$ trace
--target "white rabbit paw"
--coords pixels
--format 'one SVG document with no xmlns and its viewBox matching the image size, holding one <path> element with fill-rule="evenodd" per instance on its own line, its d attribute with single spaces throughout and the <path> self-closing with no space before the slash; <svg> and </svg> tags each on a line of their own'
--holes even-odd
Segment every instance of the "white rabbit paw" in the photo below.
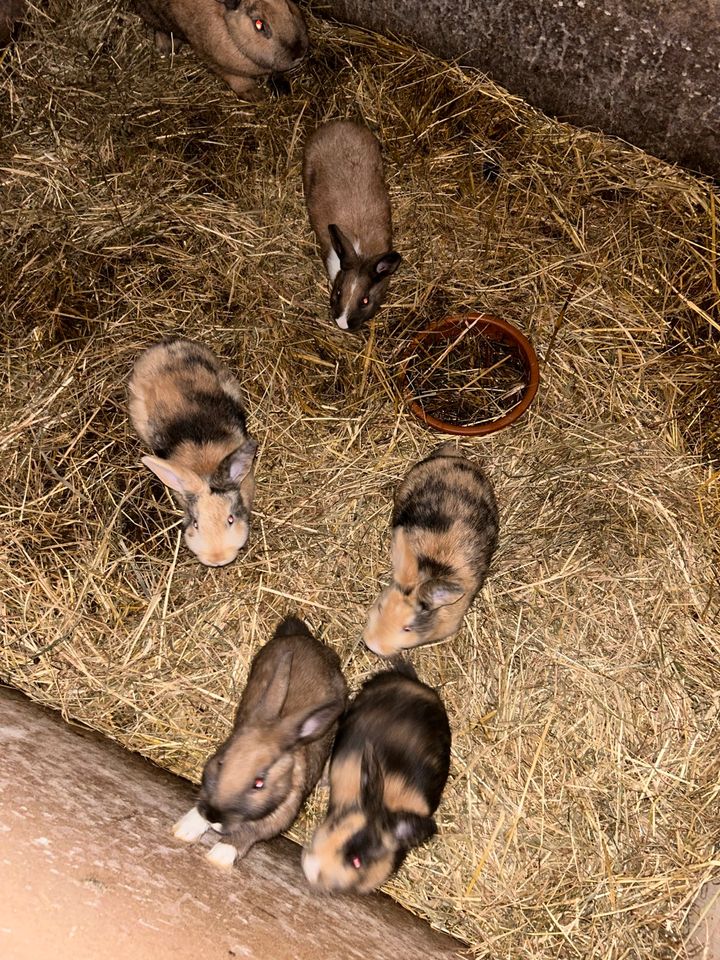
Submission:
<svg viewBox="0 0 720 960">
<path fill-rule="evenodd" d="M 191 843 L 197 840 L 209 829 L 210 825 L 208 821 L 201 815 L 197 807 L 192 807 L 174 826 L 173 833 L 176 838 L 185 842 Z"/>
<path fill-rule="evenodd" d="M 209 861 L 219 868 L 227 870 L 231 869 L 237 856 L 237 850 L 233 845 L 221 842 L 217 842 L 209 851 L 206 856 Z"/>
</svg>

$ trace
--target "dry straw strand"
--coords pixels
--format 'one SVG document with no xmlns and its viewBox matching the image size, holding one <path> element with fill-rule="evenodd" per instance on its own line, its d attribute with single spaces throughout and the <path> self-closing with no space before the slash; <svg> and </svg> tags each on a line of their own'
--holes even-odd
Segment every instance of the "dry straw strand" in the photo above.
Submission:
<svg viewBox="0 0 720 960">
<path fill-rule="evenodd" d="M 478 309 L 513 320 L 532 338 L 544 368 L 540 393 L 518 426 L 461 448 L 486 466 L 501 505 L 501 544 L 488 582 L 456 639 L 412 655 L 422 679 L 439 687 L 454 731 L 452 774 L 438 814 L 439 836 L 410 857 L 387 891 L 412 910 L 464 939 L 481 958 L 661 958 L 683 955 L 683 929 L 698 889 L 717 873 L 720 688 L 717 581 L 719 494 L 717 207 L 715 186 L 613 140 L 549 120 L 484 78 L 382 37 L 310 18 L 313 51 L 287 97 L 254 107 L 240 103 L 186 48 L 162 61 L 138 18 L 108 0 L 52 0 L 33 12 L 19 42 L 1 53 L 0 140 L 2 335 L 3 339 L 0 504 L 0 677 L 53 707 L 194 780 L 214 743 L 226 735 L 253 655 L 285 613 L 296 612 L 339 652 L 353 691 L 380 666 L 359 639 L 366 611 L 389 572 L 389 523 L 393 490 L 410 465 L 441 442 L 407 415 L 396 388 L 402 356 L 417 329 L 449 312 Z M 220 570 L 201 569 L 179 541 L 179 511 L 138 460 L 144 451 L 126 421 L 125 384 L 136 353 L 161 337 L 178 334 L 205 341 L 240 375 L 252 433 L 260 442 L 256 512 L 249 547 L 237 564 Z M 365 119 L 382 139 L 402 264 L 386 307 L 362 337 L 344 335 L 329 323 L 327 284 L 306 218 L 300 183 L 301 149 L 307 130 L 331 116 Z M 322 815 L 326 794 L 320 787 L 291 833 L 302 842 Z"/>
</svg>

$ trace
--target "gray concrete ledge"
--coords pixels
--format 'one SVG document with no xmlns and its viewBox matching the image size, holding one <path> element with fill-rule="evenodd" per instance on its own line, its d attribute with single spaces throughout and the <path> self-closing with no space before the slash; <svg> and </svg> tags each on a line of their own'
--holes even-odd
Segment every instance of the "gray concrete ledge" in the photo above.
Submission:
<svg viewBox="0 0 720 960">
<path fill-rule="evenodd" d="M 657 155 L 720 178 L 720 0 L 605 0 L 600 4 L 587 0 L 356 0 L 320 0 L 313 8 L 341 20 L 410 39 L 443 57 L 480 68 L 494 80 L 546 112 L 579 125 L 619 136 Z"/>
</svg>

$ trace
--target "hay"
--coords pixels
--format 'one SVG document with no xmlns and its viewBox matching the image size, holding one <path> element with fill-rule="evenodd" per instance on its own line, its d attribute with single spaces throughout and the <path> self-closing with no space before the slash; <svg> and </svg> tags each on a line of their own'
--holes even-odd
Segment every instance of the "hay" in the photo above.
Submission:
<svg viewBox="0 0 720 960">
<path fill-rule="evenodd" d="M 522 355 L 516 347 L 510 348 L 500 341 L 491 339 L 474 329 L 478 321 L 473 320 L 458 332 L 456 327 L 449 336 L 438 337 L 433 334 L 420 340 L 402 367 L 401 377 L 407 378 L 407 392 L 419 405 L 423 412 L 443 422 L 471 426 L 496 422 L 508 415 L 528 393 L 529 381 Z"/>
<path fill-rule="evenodd" d="M 1 678 L 169 768 L 196 779 L 211 744 L 227 733 L 249 660 L 283 614 L 295 609 L 339 650 L 353 688 L 380 666 L 359 641 L 365 610 L 387 572 L 391 492 L 410 464 L 438 443 L 399 406 L 393 377 L 412 328 L 463 305 L 505 316 L 530 332 L 542 361 L 541 392 L 520 426 L 463 448 L 487 464 L 502 508 L 502 541 L 490 580 L 457 640 L 415 654 L 421 676 L 442 688 L 454 731 L 453 767 L 439 816 L 440 837 L 412 857 L 387 890 L 408 907 L 472 943 L 479 957 L 674 957 L 691 899 L 717 868 L 720 683 L 717 587 L 712 559 L 718 556 L 718 360 L 717 197 L 709 185 L 612 140 L 549 121 L 489 82 L 379 37 L 312 20 L 314 52 L 288 98 L 253 109 L 236 101 L 188 51 L 161 62 L 136 18 L 104 0 L 51 0 L 2 59 L 2 335 L 4 344 L 0 571 Z M 261 442 L 254 533 L 244 561 L 222 570 L 202 569 L 179 544 L 178 511 L 138 461 L 142 451 L 125 415 L 124 386 L 136 352 L 170 332 L 204 340 L 242 374 L 253 433 Z M 334 116 L 363 116 L 384 138 L 400 250 L 406 257 L 387 308 L 364 338 L 343 335 L 328 324 L 326 286 L 303 208 L 299 175 L 302 139 L 309 126 Z M 304 840 L 326 802 L 321 790 L 292 834 Z"/>
</svg>

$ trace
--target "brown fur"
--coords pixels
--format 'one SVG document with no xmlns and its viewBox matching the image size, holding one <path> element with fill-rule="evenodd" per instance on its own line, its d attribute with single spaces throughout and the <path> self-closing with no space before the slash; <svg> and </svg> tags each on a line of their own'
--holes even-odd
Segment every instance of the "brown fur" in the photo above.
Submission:
<svg viewBox="0 0 720 960">
<path fill-rule="evenodd" d="M 231 562 L 247 541 L 255 484 L 252 466 L 256 445 L 246 432 L 239 383 L 208 349 L 201 345 L 182 340 L 163 341 L 144 352 L 137 360 L 129 384 L 129 413 L 136 430 L 155 455 L 143 458 L 143 463 L 179 495 L 185 509 L 184 536 L 187 545 L 204 565 L 219 566 Z"/>
<path fill-rule="evenodd" d="M 237 711 L 233 733 L 206 764 L 198 805 L 199 811 L 207 820 L 220 822 L 224 837 L 237 848 L 240 858 L 256 842 L 278 835 L 292 824 L 304 801 L 319 779 L 328 756 L 337 722 L 346 702 L 346 686 L 336 654 L 311 636 L 300 621 L 287 621 L 256 656 Z M 308 739 L 297 734 L 310 724 Z M 261 790 L 253 788 L 259 777 L 264 781 Z"/>
<path fill-rule="evenodd" d="M 318 127 L 308 138 L 305 145 L 303 167 L 303 184 L 310 222 L 320 244 L 323 259 L 333 287 L 331 298 L 331 311 L 334 319 L 344 318 L 348 329 L 355 329 L 378 311 L 387 290 L 389 278 L 400 262 L 400 257 L 392 251 L 392 226 L 390 202 L 385 180 L 379 143 L 367 127 L 348 121 L 334 121 Z M 330 224 L 339 228 L 340 237 L 333 240 Z M 363 298 L 369 299 L 365 306 L 361 302 Z M 332 272 L 339 264 L 339 273 Z"/>
<path fill-rule="evenodd" d="M 389 249 L 392 243 L 391 208 L 384 177 L 382 158 L 378 141 L 368 128 L 352 122 L 340 120 L 322 124 L 307 139 L 304 152 L 303 180 L 310 221 L 320 243 L 323 259 L 327 260 L 332 246 L 327 224 L 336 222 L 352 241 L 359 241 L 364 255 L 379 255 Z"/>
<path fill-rule="evenodd" d="M 186 39 L 193 48 L 240 98 L 257 101 L 266 95 L 256 82 L 256 78 L 290 70 L 306 56 L 308 45 L 307 31 L 302 14 L 292 0 L 241 0 L 236 9 L 232 9 L 233 3 L 228 0 L 227 5 L 217 0 L 134 0 L 135 9 L 155 30 L 158 48 L 167 53 L 172 48 L 171 33 L 175 39 Z M 255 20 L 261 20 L 271 35 L 256 31 Z"/>
<path fill-rule="evenodd" d="M 460 456 L 452 445 L 446 444 L 432 456 L 413 467 L 396 493 L 391 553 L 394 579 L 370 608 L 364 638 L 370 649 L 382 656 L 391 656 L 404 649 L 445 639 L 457 632 L 467 611 L 484 581 L 497 544 L 498 512 L 491 484 L 481 469 Z"/>
</svg>

